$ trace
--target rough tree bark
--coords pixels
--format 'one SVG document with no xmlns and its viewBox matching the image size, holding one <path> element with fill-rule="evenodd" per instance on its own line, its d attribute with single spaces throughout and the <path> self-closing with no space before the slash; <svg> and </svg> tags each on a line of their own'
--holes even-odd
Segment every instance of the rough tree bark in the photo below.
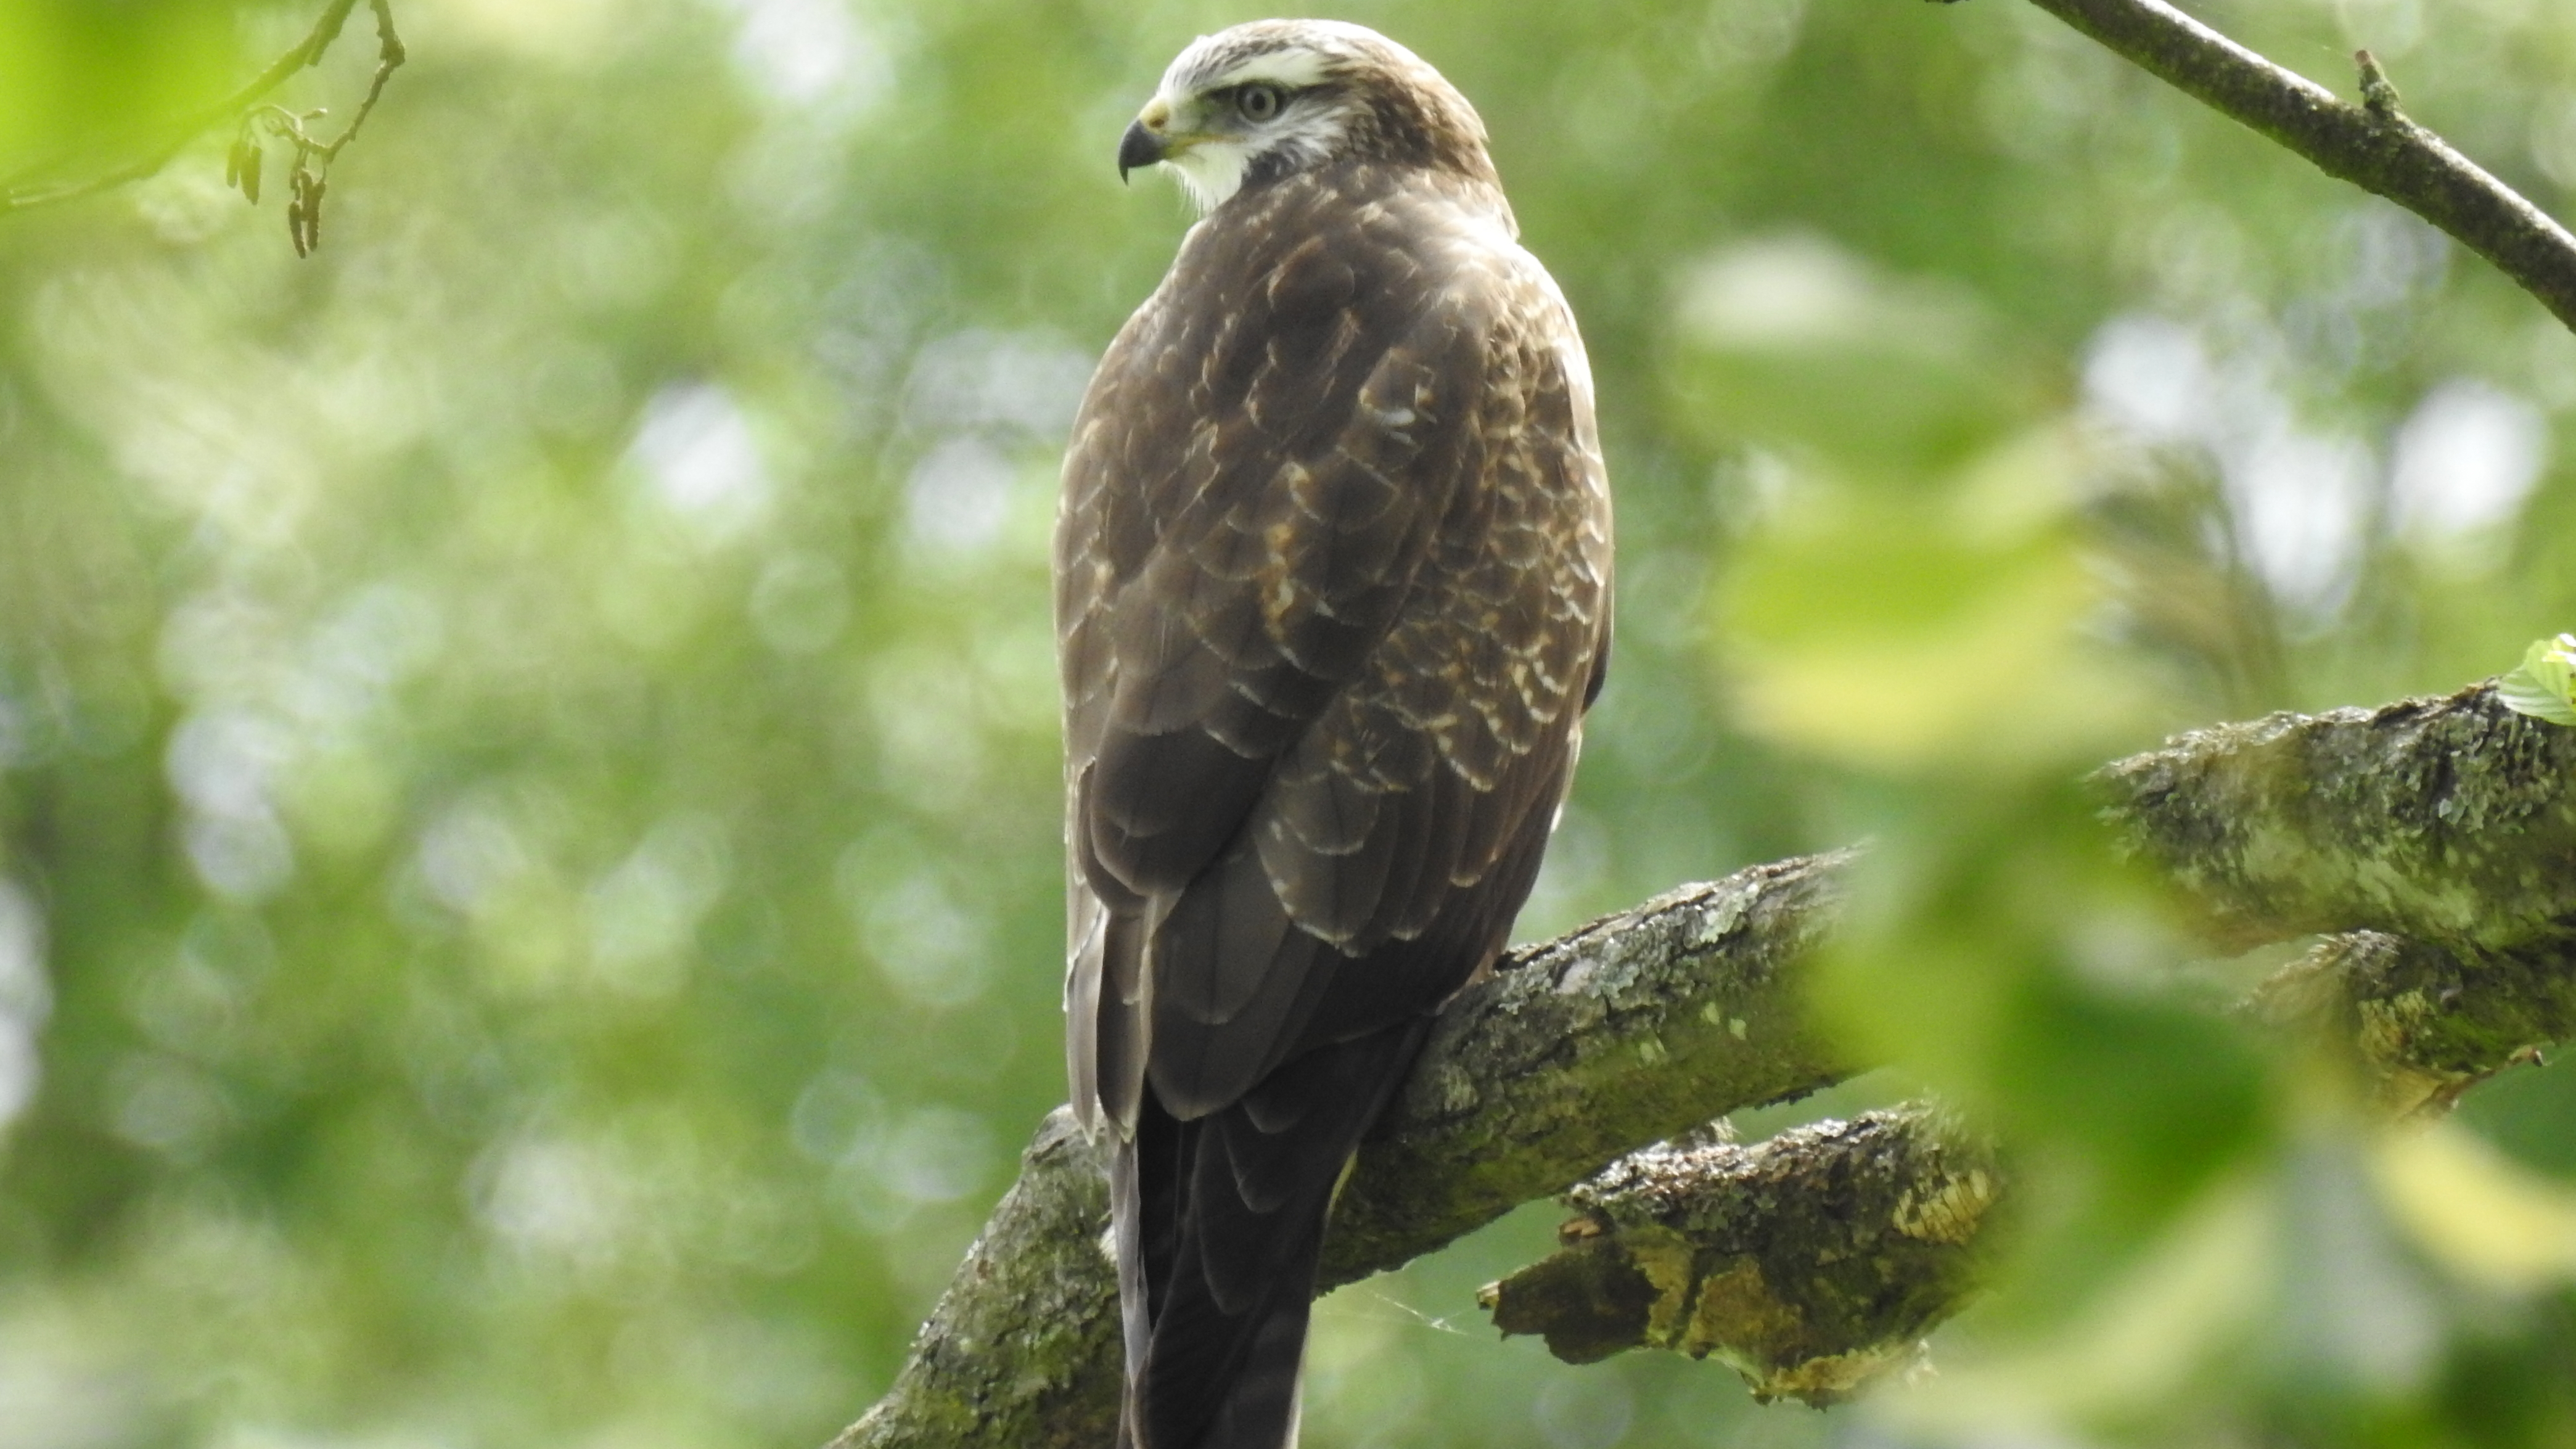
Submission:
<svg viewBox="0 0 2576 1449">
<path fill-rule="evenodd" d="M 2187 733 L 2161 749 L 2110 765 L 2097 776 L 2114 802 L 2113 815 L 2142 854 L 2204 906 L 2213 935 L 2240 946 L 2353 928 L 2382 931 L 2473 955 L 2565 948 L 2576 936 L 2568 910 L 2569 864 L 2576 859 L 2576 800 L 2568 792 L 2576 732 L 2515 714 L 2499 702 L 2490 684 L 2451 695 L 2306 716 L 2288 713 Z"/>
<path fill-rule="evenodd" d="M 1635 1152 L 1565 1195 L 1576 1215 L 1560 1228 L 1561 1251 L 1484 1289 L 1479 1300 L 1505 1334 L 1542 1334 L 1555 1357 L 1584 1364 L 1639 1346 L 1717 1358 L 1744 1377 L 1757 1399 L 1793 1396 L 1818 1407 L 1839 1401 L 1886 1369 L 1918 1358 L 1923 1335 L 1974 1294 L 1994 1239 L 1986 1224 L 2005 1183 L 1992 1146 L 1934 1107 L 1916 1105 L 1793 1129 L 1755 1146 L 1737 1146 L 1716 1133 Z"/>
<path fill-rule="evenodd" d="M 1773 1391 L 1834 1397 L 1962 1301 L 2000 1177 L 1982 1148 L 1913 1111 L 1808 1129 L 1760 1147 L 1650 1145 L 1729 1111 L 1810 1091 L 1849 1070 L 1799 1017 L 1800 959 L 1833 920 L 1847 854 L 1758 866 L 1711 885 L 1688 887 L 1513 957 L 1454 1006 L 1383 1130 L 1367 1146 L 1335 1217 L 1325 1287 L 1398 1265 L 1523 1202 L 1564 1192 L 1597 1233 L 1646 1246 L 1636 1341 L 1718 1354 Z M 2274 1019 L 2332 1027 L 2391 1082 L 2392 1106 L 2422 1111 L 2576 1027 L 2576 733 L 2511 714 L 2483 685 L 2454 696 L 2201 730 L 2097 773 L 2114 825 L 2195 899 L 2224 938 L 2239 944 L 2337 932 L 2257 995 Z M 1012 1188 L 925 1327 L 896 1386 L 838 1446 L 1102 1445 L 1114 1425 L 1118 1355 L 1101 1158 L 1059 1112 L 1040 1131 Z M 1615 1335 L 1594 1322 L 1591 1347 Z"/>
<path fill-rule="evenodd" d="M 2330 1029 L 2377 1078 L 2383 1105 L 2401 1115 L 2444 1110 L 2468 1086 L 2576 1030 L 2576 731 L 2513 714 L 2486 684 L 2450 696 L 2307 716 L 2288 714 L 2186 734 L 2162 749 L 2109 766 L 2097 778 L 2117 802 L 2112 813 L 2134 847 L 2199 903 L 2212 936 L 2239 947 L 2327 934 L 2305 957 L 2266 982 L 2251 1006 L 2269 1021 Z"/>
</svg>

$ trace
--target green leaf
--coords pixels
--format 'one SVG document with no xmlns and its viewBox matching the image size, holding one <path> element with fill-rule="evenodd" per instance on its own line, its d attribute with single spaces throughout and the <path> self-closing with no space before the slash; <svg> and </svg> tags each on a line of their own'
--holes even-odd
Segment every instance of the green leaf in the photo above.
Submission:
<svg viewBox="0 0 2576 1449">
<path fill-rule="evenodd" d="M 2498 679 L 2497 692 L 2500 701 L 2515 712 L 2565 726 L 2576 727 L 2576 634 L 2561 633 L 2551 640 L 2534 641 L 2521 666 Z"/>
</svg>

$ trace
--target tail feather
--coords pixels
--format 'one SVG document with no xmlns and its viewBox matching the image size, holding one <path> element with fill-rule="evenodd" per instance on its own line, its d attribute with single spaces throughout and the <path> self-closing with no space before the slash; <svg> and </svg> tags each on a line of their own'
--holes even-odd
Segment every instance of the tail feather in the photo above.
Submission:
<svg viewBox="0 0 2576 1449">
<path fill-rule="evenodd" d="M 1421 1045 L 1428 1023 L 1424 1018 L 1308 1052 L 1278 1069 L 1241 1101 L 1195 1121 L 1176 1120 L 1148 1089 L 1135 1137 L 1119 1149 L 1114 1190 L 1128 1374 L 1120 1437 L 1121 1449 L 1283 1449 L 1294 1444 L 1304 1345 L 1324 1229 L 1339 1175 Z"/>
<path fill-rule="evenodd" d="M 1312 1298 L 1310 1271 L 1305 1293 L 1296 1295 L 1299 1301 L 1275 1305 L 1256 1331 L 1251 1346 L 1203 1442 L 1228 1449 L 1293 1445 L 1296 1441 L 1303 1362 Z"/>
</svg>

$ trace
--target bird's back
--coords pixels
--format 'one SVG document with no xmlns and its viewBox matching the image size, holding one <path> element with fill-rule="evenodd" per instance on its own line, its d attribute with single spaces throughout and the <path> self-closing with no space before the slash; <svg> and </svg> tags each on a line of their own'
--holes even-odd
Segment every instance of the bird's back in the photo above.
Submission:
<svg viewBox="0 0 2576 1449">
<path fill-rule="evenodd" d="M 1128 1356 L 1127 1440 L 1150 1449 L 1273 1449 L 1290 1437 L 1315 1264 L 1337 1176 L 1409 1066 L 1437 1007 L 1493 960 L 1533 882 L 1607 655 L 1610 519 L 1584 359 L 1562 297 L 1524 250 L 1491 177 L 1360 158 L 1255 180 L 1213 210 L 1104 359 L 1076 425 L 1057 533 L 1058 614 L 1065 692 L 1069 928 L 1068 1057 L 1078 1112 L 1120 1139 L 1113 1195 Z"/>
</svg>

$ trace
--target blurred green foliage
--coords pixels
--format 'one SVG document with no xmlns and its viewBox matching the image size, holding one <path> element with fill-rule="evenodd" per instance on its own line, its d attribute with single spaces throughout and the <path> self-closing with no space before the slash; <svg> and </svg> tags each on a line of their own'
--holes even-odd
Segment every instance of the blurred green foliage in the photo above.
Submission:
<svg viewBox="0 0 2576 1449">
<path fill-rule="evenodd" d="M 1115 186 L 1114 139 L 1181 43 L 1248 14 L 1176 3 L 405 0 L 411 62 L 333 176 L 331 233 L 312 262 L 223 186 L 220 132 L 147 184 L 0 228 L 0 1447 L 817 1443 L 877 1394 L 1060 1083 L 1055 705 L 1045 562 L 1056 450 L 1093 356 L 1166 264 L 1186 218 L 1157 178 Z M 2024 1253 L 1999 1294 L 1934 1344 L 1943 1377 L 1831 1415 L 1752 1406 L 1721 1369 L 1640 1357 L 1577 1371 L 1482 1329 L 1471 1289 L 1544 1249 L 1546 1207 L 1324 1307 L 1309 1375 L 1317 1446 L 2032 1443 L 2569 1445 L 2576 1428 L 2576 1070 L 2513 1073 L 2433 1137 L 2383 1140 L 2359 1125 L 2331 1075 L 2200 1010 L 2236 987 L 2110 859 L 2072 779 L 2179 726 L 2457 687 L 2576 619 L 2576 337 L 2442 237 L 2201 111 L 2029 8 L 1720 0 L 1599 7 L 1385 1 L 1348 8 L 1438 63 L 1482 108 L 1527 239 L 1566 286 L 1591 342 L 1621 517 L 1620 654 L 1524 937 L 1753 860 L 1874 836 L 1856 925 L 1825 965 L 1819 1008 L 1893 1070 L 1739 1124 L 1752 1132 L 1931 1084 L 2000 1125 L 2023 1166 Z M 2576 209 L 2576 11 L 2552 0 L 2239 0 L 2209 18 L 2329 85 L 2367 43 L 2426 122 L 2560 216 Z M 315 6 L 24 0 L 0 9 L 0 167 L 105 165 L 299 39 Z M 373 49 L 352 35 L 280 101 L 353 106 Z"/>
<path fill-rule="evenodd" d="M 226 0 L 12 0 L 0 18 L 0 163 L 11 170 L 104 140 L 134 141 L 166 114 L 201 110 L 236 86 L 238 7 Z"/>
</svg>

